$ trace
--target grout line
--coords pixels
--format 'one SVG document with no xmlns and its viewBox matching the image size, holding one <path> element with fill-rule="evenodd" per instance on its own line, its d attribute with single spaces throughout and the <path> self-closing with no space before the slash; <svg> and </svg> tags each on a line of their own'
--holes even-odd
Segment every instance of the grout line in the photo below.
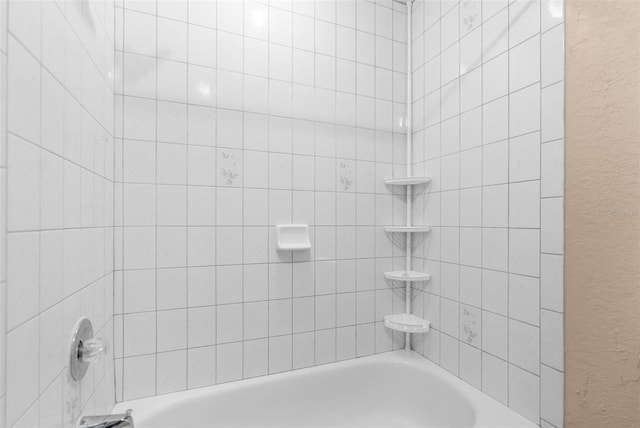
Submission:
<svg viewBox="0 0 640 428">
<path fill-rule="evenodd" d="M 511 139 L 511 81 L 510 83 L 511 70 L 510 57 L 511 59 L 510 42 L 511 30 L 510 11 L 512 5 L 510 1 L 507 6 L 507 30 L 506 34 L 507 44 L 507 73 L 509 77 L 507 80 L 507 96 L 506 100 L 507 106 L 507 136 Z M 507 304 L 506 308 L 507 316 L 507 323 L 506 327 L 507 333 L 506 337 L 507 345 L 507 383 L 506 388 L 507 392 L 506 401 L 508 406 L 511 406 L 510 400 L 511 396 L 511 377 L 509 371 L 511 363 L 510 348 L 510 340 L 511 328 L 510 295 L 510 278 L 507 274 Z M 511 206 L 510 195 L 508 191 L 507 196 L 507 237 L 507 271 L 510 271 L 510 264 L 511 260 L 510 255 L 510 240 L 511 236 L 510 231 L 510 216 L 509 214 Z M 507 181 L 510 175 L 510 165 L 507 161 Z M 510 159 L 510 146 L 508 143 L 507 148 L 507 159 Z"/>
<path fill-rule="evenodd" d="M 157 271 L 158 267 L 158 238 L 159 234 L 158 221 L 158 163 L 159 158 L 158 153 L 158 146 L 156 143 L 154 148 L 155 160 L 154 176 L 155 198 L 155 240 L 154 244 L 155 250 L 155 309 L 154 313 L 155 317 L 155 358 L 154 395 L 158 395 L 158 377 L 159 372 L 158 365 L 158 345 L 159 339 L 158 324 L 158 275 Z M 157 4 L 156 2 L 155 31 L 155 54 L 156 52 L 155 62 L 156 72 L 154 109 L 155 117 L 158 117 L 157 97 L 158 91 L 158 81 L 157 77 L 158 63 L 157 53 L 158 51 L 158 36 L 157 13 Z M 157 118 L 156 120 L 156 126 L 154 130 L 154 135 L 156 142 L 158 137 L 157 126 Z M 126 209 L 124 198 L 124 187 L 123 190 L 123 209 Z M 123 88 L 125 87 L 124 76 L 123 72 Z M 125 62 L 123 54 L 123 71 Z M 127 28 L 124 25 L 124 17 L 123 20 L 123 28 Z M 125 39 L 123 37 L 123 47 L 125 43 Z M 124 124 L 124 116 L 123 121 Z M 123 154 L 124 157 L 124 149 Z"/>
<path fill-rule="evenodd" d="M 189 290 L 189 267 L 185 268 L 185 287 L 186 303 L 185 315 L 186 319 L 185 324 L 185 342 L 186 346 L 185 357 L 185 376 L 184 389 L 189 391 L 189 345 L 190 347 L 189 338 Z M 188 170 L 185 171 L 186 193 L 185 219 L 186 227 L 186 266 L 190 265 L 189 239 L 193 229 L 189 227 L 189 187 Z M 187 124 L 186 131 L 186 140 L 187 166 L 189 157 L 189 128 Z M 185 84 L 186 93 L 188 94 L 189 71 L 189 67 L 187 66 L 186 74 L 187 78 Z M 187 60 L 189 56 L 189 32 L 187 27 L 187 42 L 186 44 Z M 186 10 L 187 18 L 189 15 L 189 2 L 186 3 Z M 186 107 L 187 123 L 189 116 L 189 106 Z M 158 18 L 156 21 L 156 30 L 158 27 Z M 159 49 L 156 49 L 156 54 L 158 54 Z M 157 128 L 157 118 L 156 120 L 156 130 Z M 156 195 L 156 205 L 158 198 Z M 158 139 L 157 134 L 155 139 Z M 157 88 L 156 95 L 157 97 Z"/>
<path fill-rule="evenodd" d="M 484 382 L 485 376 L 483 368 L 484 358 L 483 346 L 484 344 L 482 332 L 484 320 L 483 302 L 484 298 L 484 271 L 482 268 L 480 271 L 480 352 L 480 390 L 485 391 Z M 481 30 L 484 19 L 483 9 L 481 5 L 480 10 L 480 23 L 477 27 L 480 35 L 480 63 L 479 67 L 480 71 L 481 79 L 480 89 L 481 103 L 484 103 L 484 78 L 485 72 L 483 64 L 484 62 L 484 36 Z M 482 191 L 484 188 L 484 147 L 481 143 L 480 148 L 480 182 L 482 189 L 480 192 L 480 226 L 484 229 L 484 217 L 483 213 L 485 204 Z M 480 106 L 480 141 L 482 143 L 484 132 L 484 110 Z M 482 229 L 481 229 L 480 264 L 484 267 L 485 257 L 482 242 Z"/>
<path fill-rule="evenodd" d="M 243 76 L 242 97 L 242 120 L 243 124 L 242 131 L 242 144 L 243 152 L 241 157 L 242 159 L 242 169 L 244 173 L 244 157 L 245 137 L 244 126 L 246 114 L 245 103 L 244 99 L 246 90 L 244 82 L 246 65 L 244 55 L 246 46 L 245 37 L 242 37 L 242 70 Z M 239 306 L 241 317 L 241 329 L 240 336 L 242 339 L 240 346 L 242 357 L 240 360 L 241 372 L 240 378 L 243 379 L 246 377 L 246 370 L 244 358 L 245 353 L 244 320 L 244 300 Z M 244 264 L 245 254 L 245 247 L 244 242 L 245 232 L 245 228 L 242 226 L 240 236 L 241 255 L 243 264 Z M 241 199 L 242 212 L 241 214 L 242 224 L 244 224 L 244 187 L 240 187 Z M 267 122 L 267 146 L 269 149 L 269 137 L 270 123 Z M 244 270 L 242 269 L 240 274 L 242 287 L 244 286 Z M 267 80 L 267 106 L 269 103 L 269 83 Z M 245 22 L 244 11 L 244 3 L 243 6 L 242 16 L 243 24 L 243 35 Z M 217 122 L 216 125 L 216 147 L 218 146 L 217 131 Z M 216 69 L 218 65 L 217 48 L 216 48 Z M 216 33 L 216 43 L 218 43 L 218 33 Z M 216 149 L 216 166 L 218 157 Z M 267 65 L 269 58 L 267 50 Z M 216 199 L 218 190 L 216 186 Z M 216 97 L 216 107 L 218 105 Z M 242 181 L 244 185 L 244 176 Z M 218 206 L 216 202 L 216 210 Z M 218 184 L 216 178 L 216 185 Z"/>
<path fill-rule="evenodd" d="M 542 164 L 543 160 L 542 149 L 542 136 L 543 132 L 542 121 L 543 114 L 542 103 L 542 96 L 543 90 L 542 86 L 543 70 L 542 38 L 541 30 L 542 2 L 540 2 L 538 11 L 540 19 L 538 23 L 539 27 L 536 35 L 539 36 L 539 51 L 540 55 L 539 62 L 540 94 L 539 111 L 539 122 L 538 127 L 540 131 L 539 136 L 539 180 L 538 191 L 539 200 L 538 204 L 539 214 L 539 221 L 540 229 L 538 243 L 538 274 L 541 278 L 542 260 L 542 240 L 543 236 L 542 231 L 543 224 L 542 219 Z M 543 359 L 542 352 L 542 345 L 543 341 L 542 330 L 542 286 L 541 281 L 538 281 L 538 318 L 539 322 L 538 337 L 539 379 L 539 387 L 540 391 L 538 395 L 538 424 L 542 423 L 543 410 L 542 401 L 542 384 L 543 380 L 542 373 L 542 363 Z"/>
<path fill-rule="evenodd" d="M 460 300 L 460 280 L 461 246 L 462 242 L 461 239 L 462 229 L 460 226 L 460 211 L 461 201 L 460 190 L 462 179 L 462 169 L 460 151 L 461 144 L 460 137 L 462 134 L 462 127 L 459 119 L 458 121 L 458 145 L 457 149 L 458 165 L 458 190 L 456 190 L 458 197 L 457 227 L 458 231 L 458 249 L 457 260 L 458 264 L 457 268 L 458 274 L 458 299 L 457 308 L 458 312 L 457 316 L 458 322 L 457 334 L 458 354 L 458 371 L 457 375 L 461 378 L 460 370 L 461 360 L 460 356 L 461 348 L 460 327 L 462 311 Z M 460 117 L 460 113 L 462 101 L 461 88 L 461 83 L 462 79 L 459 68 L 456 73 L 457 77 L 453 82 L 457 82 L 458 90 L 458 114 L 458 118 Z M 460 17 L 460 7 L 458 3 L 456 7 L 458 14 L 458 41 L 454 45 L 458 50 L 458 60 L 460 57 L 460 36 L 461 32 Z"/>
<path fill-rule="evenodd" d="M 8 101 L 11 90 L 8 84 L 8 60 L 10 52 L 9 45 L 9 38 L 7 29 L 10 12 L 9 2 L 0 3 L 0 8 L 4 8 L 2 18 L 1 16 L 3 26 L 1 37 L 6 45 L 3 46 L 6 50 L 1 62 L 3 83 L 5 91 L 4 98 L 2 102 L 2 125 L 5 127 L 2 129 L 0 153 L 6 157 L 3 159 L 5 170 L 4 178 L 1 189 L 2 215 L 0 230 L 2 234 L 1 244 L 3 270 L 7 270 L 8 266 L 8 247 L 7 243 L 8 219 L 8 197 L 9 175 L 7 170 L 9 157 L 8 138 Z M 7 378 L 8 369 L 7 358 L 8 333 L 7 329 L 8 321 L 7 308 L 8 288 L 7 275 L 6 271 L 2 271 L 2 276 L 5 281 L 0 288 L 2 303 L 0 317 L 2 317 L 2 323 L 1 340 L 3 354 L 0 362 L 2 366 L 0 370 L 2 370 L 1 376 L 3 396 L 6 396 L 8 383 Z M 7 426 L 6 398 L 0 404 L 0 426 Z"/>
</svg>

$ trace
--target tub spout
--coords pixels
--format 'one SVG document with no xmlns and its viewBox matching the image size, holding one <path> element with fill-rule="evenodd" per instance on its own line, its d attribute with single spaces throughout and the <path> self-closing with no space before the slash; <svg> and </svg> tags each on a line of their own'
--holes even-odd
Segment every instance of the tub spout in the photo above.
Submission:
<svg viewBox="0 0 640 428">
<path fill-rule="evenodd" d="M 80 421 L 78 428 L 134 428 L 134 422 L 131 408 L 123 414 L 104 415 L 94 416 L 83 416 Z"/>
</svg>

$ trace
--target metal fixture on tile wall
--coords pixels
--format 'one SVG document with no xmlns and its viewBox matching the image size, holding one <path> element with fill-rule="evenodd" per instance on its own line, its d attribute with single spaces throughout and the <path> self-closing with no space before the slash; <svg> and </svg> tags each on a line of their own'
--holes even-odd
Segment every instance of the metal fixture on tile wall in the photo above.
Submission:
<svg viewBox="0 0 640 428">
<path fill-rule="evenodd" d="M 69 371 L 71 378 L 75 381 L 80 381 L 86 373 L 91 362 L 95 362 L 101 360 L 107 352 L 107 342 L 100 338 L 93 337 L 93 329 L 91 321 L 87 318 L 83 317 L 77 321 L 73 331 L 70 349 L 69 360 Z"/>
<path fill-rule="evenodd" d="M 430 177 L 414 177 L 412 169 L 412 51 L 412 0 L 406 2 L 407 12 L 407 110 L 406 129 L 407 135 L 406 158 L 406 177 L 386 179 L 385 184 L 391 186 L 406 186 L 406 226 L 391 226 L 384 228 L 387 233 L 402 233 L 406 235 L 405 270 L 385 273 L 385 279 L 404 282 L 405 286 L 405 309 L 404 313 L 384 316 L 384 323 L 387 328 L 405 333 L 405 349 L 410 350 L 411 345 L 410 338 L 410 333 L 427 333 L 430 328 L 430 322 L 414 315 L 411 312 L 411 283 L 419 281 L 428 281 L 431 276 L 426 273 L 412 271 L 413 233 L 429 233 L 430 227 L 413 226 L 412 211 L 412 197 L 415 186 L 424 185 L 430 182 Z"/>
<path fill-rule="evenodd" d="M 125 413 L 108 415 L 90 416 L 83 416 L 80 420 L 78 428 L 134 428 L 134 422 L 132 414 L 132 409 L 128 409 Z"/>
</svg>

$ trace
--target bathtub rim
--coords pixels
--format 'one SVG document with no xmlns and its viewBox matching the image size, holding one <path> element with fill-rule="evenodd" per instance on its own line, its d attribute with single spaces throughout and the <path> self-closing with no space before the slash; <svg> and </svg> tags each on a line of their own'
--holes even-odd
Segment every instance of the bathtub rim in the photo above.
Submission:
<svg viewBox="0 0 640 428">
<path fill-rule="evenodd" d="M 373 361 L 408 365 L 424 372 L 429 376 L 434 376 L 449 384 L 466 399 L 473 410 L 475 417 L 473 428 L 535 428 L 540 426 L 470 384 L 414 351 L 396 350 L 342 361 L 266 375 L 170 393 L 120 402 L 115 404 L 112 413 L 121 413 L 132 408 L 135 421 L 138 414 L 141 422 L 158 407 L 171 403 L 178 403 L 205 395 L 213 390 L 217 392 L 263 383 L 275 382 L 299 375 L 303 373 L 323 373 L 338 367 L 346 368 Z"/>
</svg>

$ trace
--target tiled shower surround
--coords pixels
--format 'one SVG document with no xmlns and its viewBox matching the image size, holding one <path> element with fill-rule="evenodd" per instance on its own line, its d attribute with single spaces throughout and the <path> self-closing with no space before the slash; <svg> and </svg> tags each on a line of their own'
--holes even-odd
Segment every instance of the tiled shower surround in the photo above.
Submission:
<svg viewBox="0 0 640 428">
<path fill-rule="evenodd" d="M 2 376 L 0 427 L 73 426 L 80 414 L 110 412 L 115 400 L 113 355 L 109 352 L 103 361 L 92 365 L 81 383 L 71 382 L 67 370 L 69 339 L 76 320 L 82 315 L 92 319 L 96 335 L 113 342 L 113 110 L 114 2 L 1 1 L 2 101 L 1 140 L 2 178 L 2 244 L 2 277 L 8 281 L 2 288 Z"/>
<path fill-rule="evenodd" d="M 119 226 L 116 235 L 116 362 L 118 399 L 130 399 L 222 383 L 388 351 L 403 346 L 403 336 L 395 336 L 381 324 L 383 315 L 403 311 L 403 294 L 384 281 L 381 273 L 392 269 L 394 255 L 402 256 L 381 226 L 403 221 L 404 203 L 394 198 L 382 183 L 405 158 L 403 120 L 406 108 L 406 8 L 391 1 L 265 1 L 124 2 L 116 7 L 116 115 L 116 221 Z M 313 250 L 298 254 L 275 251 L 275 224 L 292 223 L 310 224 Z"/>
<path fill-rule="evenodd" d="M 416 253 L 416 264 L 434 276 L 431 282 L 417 288 L 414 310 L 432 321 L 432 331 L 414 343 L 418 352 L 537 423 L 558 427 L 563 425 L 563 104 L 563 30 L 562 3 L 554 0 L 478 1 L 464 0 L 460 2 L 417 0 L 414 4 L 413 46 L 414 120 L 414 158 L 416 174 L 423 173 L 434 180 L 414 205 L 415 222 L 434 226 Z"/>
<path fill-rule="evenodd" d="M 405 197 L 384 186 L 383 179 L 406 174 L 406 6 L 391 0 L 204 0 L 28 1 L 0 2 L 0 93 L 0 171 L 0 426 L 73 426 L 80 414 L 111 412 L 113 402 L 196 388 L 348 359 L 404 347 L 404 335 L 394 335 L 382 325 L 383 315 L 404 312 L 404 285 L 386 282 L 382 272 L 404 268 L 404 242 L 384 233 L 382 225 L 405 223 Z M 413 222 L 433 227 L 416 245 L 413 268 L 433 274 L 431 282 L 415 285 L 413 312 L 433 322 L 431 332 L 413 337 L 413 349 L 544 427 L 562 427 L 563 117 L 563 4 L 555 0 L 415 0 L 413 7 L 413 174 L 433 177 L 431 184 L 415 190 Z M 80 315 L 90 317 L 98 334 L 113 344 L 112 351 L 79 383 L 69 382 L 66 365 L 69 334 Z M 312 251 L 294 254 L 275 251 L 275 224 L 304 223 L 311 225 Z"/>
</svg>

